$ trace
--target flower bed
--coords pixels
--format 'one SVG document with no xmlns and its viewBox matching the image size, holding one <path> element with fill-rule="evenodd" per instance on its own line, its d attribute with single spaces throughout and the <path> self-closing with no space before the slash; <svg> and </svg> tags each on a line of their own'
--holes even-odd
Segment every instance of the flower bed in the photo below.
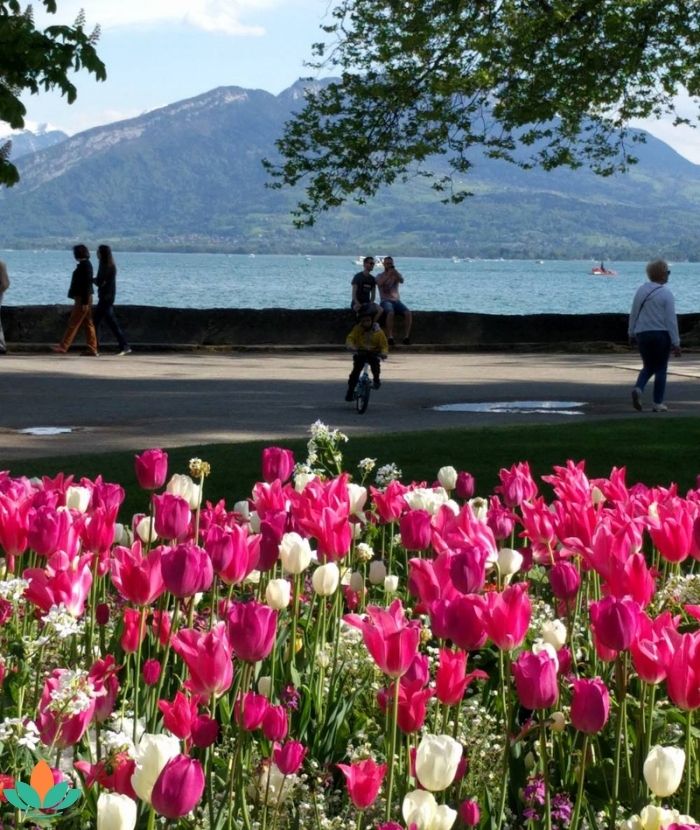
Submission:
<svg viewBox="0 0 700 830">
<path fill-rule="evenodd" d="M 119 485 L 64 476 L 32 481 L 0 473 L 0 543 L 6 567 L 0 586 L 2 717 L 0 725 L 0 780 L 4 826 L 56 823 L 65 828 L 243 830 L 365 828 L 380 830 L 447 830 L 451 827 L 697 829 L 691 815 L 700 816 L 698 732 L 692 717 L 700 702 L 700 491 L 626 484 L 624 470 L 614 469 L 607 479 L 588 480 L 582 463 L 567 462 L 537 485 L 524 462 L 500 471 L 500 485 L 488 499 L 476 497 L 472 476 L 444 466 L 434 484 L 400 482 L 400 470 L 365 458 L 354 477 L 342 471 L 342 433 L 314 424 L 307 461 L 296 465 L 290 451 L 273 447 L 262 452 L 262 480 L 247 499 L 232 504 L 207 499 L 208 463 L 193 458 L 188 475 L 169 475 L 167 453 L 151 449 L 135 458 L 146 511 L 125 525 L 116 523 L 124 492 Z"/>
</svg>

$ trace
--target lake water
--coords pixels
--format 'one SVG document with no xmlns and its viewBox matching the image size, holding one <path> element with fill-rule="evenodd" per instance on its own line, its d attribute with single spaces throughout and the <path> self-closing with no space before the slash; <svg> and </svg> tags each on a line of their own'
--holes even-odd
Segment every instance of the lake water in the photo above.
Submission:
<svg viewBox="0 0 700 830">
<path fill-rule="evenodd" d="M 349 305 L 351 276 L 361 269 L 352 256 L 289 256 L 115 252 L 118 269 L 117 303 L 173 307 L 207 308 L 220 307 L 251 308 L 337 308 Z M 619 273 L 615 277 L 591 276 L 592 261 L 462 260 L 394 257 L 396 265 L 406 279 L 400 294 L 407 305 L 416 310 L 447 310 L 493 314 L 572 313 L 628 312 L 634 290 L 645 278 L 643 262 L 605 263 Z M 6 305 L 23 305 L 69 303 L 66 296 L 74 262 L 70 251 L 30 251 L 0 250 L 0 258 L 6 261 L 12 284 L 4 299 Z M 673 263 L 670 285 L 674 293 L 679 314 L 700 311 L 700 263 Z"/>
</svg>

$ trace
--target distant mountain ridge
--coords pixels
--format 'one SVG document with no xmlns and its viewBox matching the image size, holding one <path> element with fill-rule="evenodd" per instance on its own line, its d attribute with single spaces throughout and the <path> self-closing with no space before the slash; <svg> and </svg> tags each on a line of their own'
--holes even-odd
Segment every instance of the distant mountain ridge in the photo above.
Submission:
<svg viewBox="0 0 700 830">
<path fill-rule="evenodd" d="M 475 152 L 473 169 L 462 184 L 474 194 L 461 205 L 444 205 L 422 178 L 383 191 L 367 205 L 348 205 L 320 217 L 314 229 L 294 230 L 289 213 L 299 193 L 267 189 L 268 178 L 259 161 L 276 156 L 274 144 L 291 113 L 302 105 L 305 82 L 300 81 L 277 96 L 263 91 L 224 86 L 133 118 L 84 131 L 32 153 L 15 156 L 23 179 L 15 188 L 0 190 L 3 243 L 12 246 L 67 246 L 81 239 L 93 245 L 106 240 L 120 249 L 197 250 L 268 253 L 348 253 L 393 251 L 402 255 L 538 257 L 586 257 L 642 259 L 659 253 L 676 259 L 700 259 L 700 169 L 652 136 L 633 149 L 641 162 L 627 174 L 603 179 L 586 170 L 526 171 Z"/>
<path fill-rule="evenodd" d="M 11 142 L 10 159 L 14 162 L 23 156 L 31 154 L 59 143 L 67 139 L 69 135 L 59 130 L 50 130 L 46 127 L 38 129 L 36 133 L 29 130 L 24 130 L 18 133 L 10 134 L 4 136 L 0 136 L 0 146 L 9 141 Z"/>
</svg>

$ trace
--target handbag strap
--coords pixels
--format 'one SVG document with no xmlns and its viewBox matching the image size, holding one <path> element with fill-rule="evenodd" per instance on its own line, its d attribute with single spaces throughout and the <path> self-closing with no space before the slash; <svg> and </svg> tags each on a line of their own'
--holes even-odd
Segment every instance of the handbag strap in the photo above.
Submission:
<svg viewBox="0 0 700 830">
<path fill-rule="evenodd" d="M 635 318 L 634 322 L 631 327 L 632 334 L 634 332 L 634 328 L 641 314 L 642 309 L 647 301 L 656 291 L 660 290 L 664 286 L 660 285 L 654 289 L 650 292 L 647 295 L 642 302 Z"/>
</svg>

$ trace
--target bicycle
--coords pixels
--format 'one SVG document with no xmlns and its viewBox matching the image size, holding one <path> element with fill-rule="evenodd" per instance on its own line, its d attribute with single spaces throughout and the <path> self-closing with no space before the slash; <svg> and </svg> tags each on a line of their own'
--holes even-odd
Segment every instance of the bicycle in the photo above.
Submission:
<svg viewBox="0 0 700 830">
<path fill-rule="evenodd" d="M 364 367 L 355 387 L 353 396 L 358 414 L 364 414 L 368 407 L 372 385 L 369 373 L 369 364 L 365 363 Z"/>
</svg>

